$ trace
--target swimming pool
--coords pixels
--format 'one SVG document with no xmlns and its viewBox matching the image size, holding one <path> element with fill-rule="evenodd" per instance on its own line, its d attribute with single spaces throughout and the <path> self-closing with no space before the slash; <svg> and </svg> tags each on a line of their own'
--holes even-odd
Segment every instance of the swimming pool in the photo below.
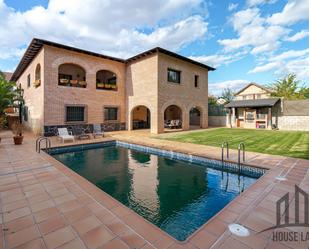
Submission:
<svg viewBox="0 0 309 249">
<path fill-rule="evenodd" d="M 263 174 L 263 170 L 247 167 L 242 167 L 241 174 L 237 174 L 238 170 L 237 165 L 229 164 L 222 165 L 219 161 L 141 146 L 118 142 L 107 142 L 98 144 L 51 149 L 50 154 L 55 158 L 79 174 L 122 203 L 178 240 L 183 241 L 224 207 L 240 193 L 252 184 Z"/>
</svg>

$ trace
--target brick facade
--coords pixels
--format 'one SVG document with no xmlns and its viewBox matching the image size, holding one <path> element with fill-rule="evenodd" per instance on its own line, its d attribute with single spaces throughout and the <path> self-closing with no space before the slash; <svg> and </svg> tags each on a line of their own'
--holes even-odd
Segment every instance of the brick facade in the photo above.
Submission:
<svg viewBox="0 0 309 249">
<path fill-rule="evenodd" d="M 112 60 L 48 45 L 44 45 L 40 51 L 16 81 L 22 84 L 26 102 L 29 112 L 25 125 L 37 133 L 54 134 L 57 127 L 69 127 L 76 125 L 89 126 L 91 131 L 92 124 L 100 123 L 105 130 L 133 129 L 133 120 L 146 111 L 135 114 L 133 110 L 146 110 L 137 107 L 143 106 L 148 108 L 150 115 L 150 128 L 152 133 L 164 133 L 164 110 L 171 105 L 176 105 L 181 109 L 182 117 L 182 129 L 189 130 L 189 114 L 191 108 L 196 107 L 200 112 L 200 126 L 204 128 L 208 127 L 208 69 L 181 59 L 159 52 L 150 54 L 136 60 L 125 62 Z M 75 87 L 59 85 L 58 81 L 59 67 L 64 64 L 78 65 L 82 70 L 76 72 L 77 78 L 84 70 L 87 87 Z M 97 79 L 96 75 L 99 70 L 107 70 L 113 72 L 117 78 L 117 91 L 96 89 L 96 83 Z M 67 105 L 82 106 L 86 107 L 86 118 L 84 122 L 66 122 L 66 109 Z M 27 75 L 30 74 L 31 82 L 34 82 L 35 68 L 39 62 L 41 67 L 41 83 L 39 87 L 27 86 Z M 168 68 L 181 71 L 181 84 L 167 82 L 167 72 Z M 113 121 L 104 120 L 104 107 L 118 107 L 118 119 Z M 198 88 L 194 84 L 194 76 L 198 74 Z M 141 118 L 145 123 L 147 118 Z"/>
</svg>

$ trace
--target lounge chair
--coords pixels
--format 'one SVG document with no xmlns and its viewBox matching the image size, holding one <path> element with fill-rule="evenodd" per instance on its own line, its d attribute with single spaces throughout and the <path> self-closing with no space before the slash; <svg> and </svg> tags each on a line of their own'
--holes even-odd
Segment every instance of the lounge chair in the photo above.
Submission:
<svg viewBox="0 0 309 249">
<path fill-rule="evenodd" d="M 104 137 L 104 132 L 101 128 L 101 125 L 99 124 L 93 124 L 93 135 L 95 139 L 97 137 L 95 136 L 100 136 Z"/>
<path fill-rule="evenodd" d="M 176 128 L 176 120 L 171 120 L 168 126 L 168 128 L 172 129 Z"/>
<path fill-rule="evenodd" d="M 68 140 L 72 140 L 74 142 L 75 140 L 73 134 L 72 136 L 72 132 L 68 132 L 67 128 L 58 128 L 58 138 L 60 138 L 64 144 L 64 141 Z"/>
<path fill-rule="evenodd" d="M 75 136 L 79 139 L 90 139 L 90 135 L 86 133 L 84 128 L 80 126 L 76 125 L 78 126 L 73 126 L 73 132 L 74 136 Z"/>
<path fill-rule="evenodd" d="M 179 128 L 177 129 L 181 128 L 182 125 L 180 120 L 175 120 L 175 128 Z"/>
</svg>

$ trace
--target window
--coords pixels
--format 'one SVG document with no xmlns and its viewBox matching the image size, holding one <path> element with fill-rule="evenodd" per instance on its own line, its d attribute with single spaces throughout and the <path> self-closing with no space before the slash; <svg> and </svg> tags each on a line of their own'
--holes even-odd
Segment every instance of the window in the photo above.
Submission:
<svg viewBox="0 0 309 249">
<path fill-rule="evenodd" d="M 118 108 L 116 107 L 105 107 L 104 110 L 104 120 L 107 121 L 114 121 L 118 120 Z"/>
<path fill-rule="evenodd" d="M 97 72 L 96 77 L 96 89 L 105 90 L 112 90 L 117 91 L 117 78 L 116 74 L 110 71 L 105 70 L 101 70 Z"/>
<path fill-rule="evenodd" d="M 195 75 L 194 80 L 194 84 L 195 88 L 198 88 L 199 86 L 199 76 L 197 75 Z"/>
<path fill-rule="evenodd" d="M 39 87 L 41 83 L 41 68 L 40 64 L 37 64 L 35 71 L 35 78 L 34 85 L 35 87 Z"/>
<path fill-rule="evenodd" d="M 248 96 L 244 95 L 243 98 L 243 100 L 246 100 L 246 97 Z"/>
<path fill-rule="evenodd" d="M 256 94 L 256 99 L 261 99 L 261 94 Z"/>
<path fill-rule="evenodd" d="M 31 81 L 30 74 L 28 74 L 27 79 L 27 87 L 29 88 L 31 85 Z"/>
<path fill-rule="evenodd" d="M 181 71 L 174 70 L 172 69 L 168 69 L 168 73 L 167 77 L 169 82 L 177 83 L 180 84 L 181 75 Z"/>
<path fill-rule="evenodd" d="M 85 120 L 85 106 L 66 106 L 66 122 L 84 122 Z"/>
</svg>

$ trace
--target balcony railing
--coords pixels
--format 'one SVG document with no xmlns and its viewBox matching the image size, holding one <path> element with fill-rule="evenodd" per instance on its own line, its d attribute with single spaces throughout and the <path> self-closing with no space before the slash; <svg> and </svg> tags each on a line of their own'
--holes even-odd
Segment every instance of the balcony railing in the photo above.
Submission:
<svg viewBox="0 0 309 249">
<path fill-rule="evenodd" d="M 86 88 L 87 84 L 87 82 L 86 81 L 74 80 L 63 79 L 59 79 L 59 83 L 58 84 L 62 86 L 77 87 L 82 88 Z"/>
<path fill-rule="evenodd" d="M 100 90 L 108 90 L 117 91 L 117 84 L 103 83 L 96 83 L 96 88 Z"/>
</svg>

